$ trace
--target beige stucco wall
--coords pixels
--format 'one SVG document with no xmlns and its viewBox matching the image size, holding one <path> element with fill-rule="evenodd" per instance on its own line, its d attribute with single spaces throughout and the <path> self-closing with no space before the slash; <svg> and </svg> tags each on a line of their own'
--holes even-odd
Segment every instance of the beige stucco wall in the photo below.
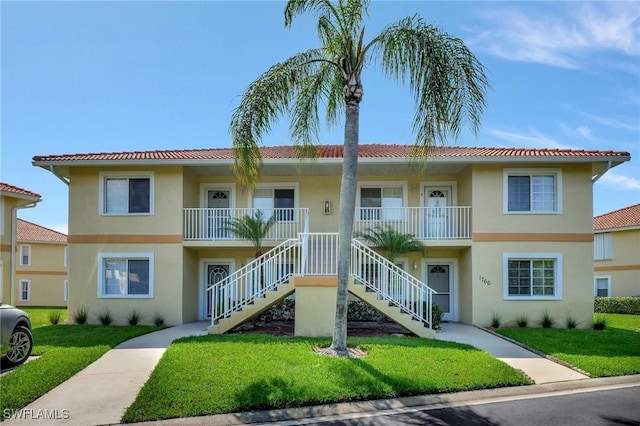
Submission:
<svg viewBox="0 0 640 426">
<path fill-rule="evenodd" d="M 64 283 L 68 278 L 67 268 L 64 263 L 65 251 L 66 244 L 20 241 L 16 245 L 19 253 L 21 245 L 29 245 L 31 249 L 31 265 L 20 265 L 17 257 L 16 262 L 16 274 L 15 291 L 16 305 L 21 306 L 66 306 L 68 302 L 64 301 Z M 30 301 L 20 301 L 19 291 L 20 287 L 20 280 L 30 280 Z"/>
<path fill-rule="evenodd" d="M 613 259 L 609 260 L 598 260 L 594 262 L 594 272 L 596 276 L 610 277 L 611 287 L 611 296 L 636 296 L 640 295 L 640 229 L 612 231 Z"/>
<path fill-rule="evenodd" d="M 141 315 L 141 323 L 152 323 L 156 315 L 160 315 L 164 318 L 167 325 L 174 325 L 183 323 L 182 257 L 183 251 L 181 244 L 71 244 L 70 249 L 70 256 L 72 260 L 70 271 L 69 317 L 71 321 L 77 310 L 83 307 L 89 311 L 89 321 L 93 323 L 99 322 L 98 316 L 109 309 L 116 324 L 126 324 L 128 316 L 133 309 Z M 98 253 L 154 253 L 154 283 L 153 298 L 98 298 Z"/>
<path fill-rule="evenodd" d="M 321 336 L 331 336 L 334 329 L 336 312 L 337 288 L 337 277 L 295 277 L 294 284 L 296 289 L 295 294 L 295 334 L 298 336 L 308 336 L 312 337 Z"/>
</svg>

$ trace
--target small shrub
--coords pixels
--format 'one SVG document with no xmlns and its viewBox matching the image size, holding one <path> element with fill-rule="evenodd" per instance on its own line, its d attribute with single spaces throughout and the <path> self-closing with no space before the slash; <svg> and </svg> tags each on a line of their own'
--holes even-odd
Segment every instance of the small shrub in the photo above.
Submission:
<svg viewBox="0 0 640 426">
<path fill-rule="evenodd" d="M 85 307 L 80 307 L 73 316 L 74 322 L 81 325 L 87 323 L 88 317 L 88 309 Z"/>
<path fill-rule="evenodd" d="M 540 318 L 539 323 L 542 328 L 552 328 L 554 324 L 554 321 L 550 315 L 547 311 L 545 311 L 541 314 Z"/>
<path fill-rule="evenodd" d="M 494 312 L 491 319 L 491 328 L 492 328 L 496 329 L 500 327 L 501 323 L 501 317 L 495 312 Z"/>
<path fill-rule="evenodd" d="M 577 319 L 572 315 L 568 315 L 565 320 L 565 324 L 567 329 L 574 329 L 577 327 L 578 323 Z"/>
<path fill-rule="evenodd" d="M 153 321 L 154 325 L 158 327 L 162 327 L 165 325 L 165 321 L 164 317 L 160 314 L 156 314 L 154 317 Z"/>
<path fill-rule="evenodd" d="M 140 320 L 140 315 L 136 310 L 132 310 L 129 314 L 128 319 L 128 324 L 132 326 L 134 326 L 138 324 Z"/>
<path fill-rule="evenodd" d="M 99 314 L 99 319 L 102 325 L 107 325 L 107 326 L 111 324 L 113 320 L 110 309 L 106 309 L 106 310 Z"/>
<path fill-rule="evenodd" d="M 50 324 L 55 325 L 59 324 L 61 317 L 61 311 L 57 310 L 53 310 L 48 312 L 48 317 Z"/>
<path fill-rule="evenodd" d="M 640 315 L 640 297 L 596 297 L 594 304 L 594 312 L 599 313 L 612 313 L 625 314 Z"/>
<path fill-rule="evenodd" d="M 607 320 L 606 316 L 601 314 L 597 314 L 594 318 L 593 329 L 596 330 L 600 331 L 605 329 L 607 325 Z"/>
<path fill-rule="evenodd" d="M 432 329 L 436 330 L 440 330 L 442 322 L 443 312 L 440 306 L 434 304 L 433 306 L 432 304 Z"/>
<path fill-rule="evenodd" d="M 526 315 L 522 314 L 521 314 L 516 317 L 516 323 L 518 327 L 522 328 L 526 328 L 528 325 L 528 319 Z"/>
</svg>

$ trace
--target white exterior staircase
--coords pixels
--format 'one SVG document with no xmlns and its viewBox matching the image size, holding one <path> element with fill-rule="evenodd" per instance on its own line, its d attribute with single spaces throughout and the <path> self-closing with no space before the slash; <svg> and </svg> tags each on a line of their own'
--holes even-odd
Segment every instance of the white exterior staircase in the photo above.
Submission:
<svg viewBox="0 0 640 426">
<path fill-rule="evenodd" d="M 290 282 L 291 276 L 318 276 L 337 275 L 338 234 L 330 233 L 319 234 L 301 233 L 297 239 L 289 239 L 208 288 L 208 294 L 212 302 L 211 326 L 207 329 L 210 334 L 224 333 L 265 310 L 294 292 L 296 288 Z M 351 261 L 349 291 L 387 316 L 420 337 L 436 337 L 431 325 L 432 297 L 435 291 L 359 241 L 354 239 L 351 245 Z"/>
</svg>

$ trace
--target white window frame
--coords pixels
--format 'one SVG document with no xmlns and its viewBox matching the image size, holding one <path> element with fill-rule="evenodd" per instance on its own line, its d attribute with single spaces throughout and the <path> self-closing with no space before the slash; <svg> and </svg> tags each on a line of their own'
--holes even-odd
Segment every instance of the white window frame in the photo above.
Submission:
<svg viewBox="0 0 640 426">
<path fill-rule="evenodd" d="M 563 257 L 562 253 L 531 253 L 514 252 L 510 253 L 503 253 L 503 296 L 504 300 L 562 300 Z M 510 260 L 554 260 L 555 264 L 554 273 L 554 296 L 536 295 L 509 295 L 509 271 L 508 264 Z"/>
<path fill-rule="evenodd" d="M 361 181 L 357 183 L 356 204 L 356 210 L 361 209 L 361 190 L 364 188 L 374 188 L 383 190 L 385 188 L 395 188 L 400 187 L 402 191 L 402 209 L 406 209 L 408 205 L 408 181 Z M 396 219 L 386 219 L 381 216 L 378 220 L 373 220 L 361 219 L 360 214 L 356 213 L 355 218 L 356 222 L 402 222 L 407 220 L 407 215 L 406 212 L 400 215 L 403 217 Z"/>
<path fill-rule="evenodd" d="M 299 218 L 298 210 L 299 208 L 299 182 L 275 182 L 273 183 L 265 183 L 256 185 L 256 190 L 265 189 L 269 189 L 274 190 L 278 189 L 285 190 L 294 190 L 294 195 L 293 220 L 277 220 L 277 222 L 284 222 L 293 223 L 298 222 Z M 248 206 L 254 210 L 254 191 L 250 191 L 248 195 Z"/>
<path fill-rule="evenodd" d="M 4 197 L 0 197 L 0 236 L 4 236 L 5 213 L 5 202 Z"/>
<path fill-rule="evenodd" d="M 503 213 L 511 215 L 525 214 L 529 215 L 534 214 L 562 214 L 563 210 L 563 206 L 562 202 L 563 198 L 562 191 L 562 169 L 556 168 L 505 168 L 503 171 Z M 509 211 L 508 206 L 508 178 L 511 176 L 548 176 L 550 175 L 554 176 L 555 186 L 555 210 L 540 210 L 518 211 Z"/>
<path fill-rule="evenodd" d="M 149 216 L 154 215 L 154 172 L 146 171 L 138 171 L 134 172 L 99 172 L 99 215 L 104 216 Z M 125 212 L 127 213 L 107 213 L 105 200 L 106 194 L 105 188 L 107 179 L 110 178 L 132 178 L 136 179 L 145 178 L 149 178 L 150 183 L 149 194 L 149 212 L 133 213 Z"/>
<path fill-rule="evenodd" d="M 23 279 L 19 280 L 19 285 L 18 300 L 21 302 L 28 302 L 30 301 L 31 289 L 31 281 L 26 279 Z M 24 287 L 26 284 L 26 290 L 27 296 L 25 299 L 23 296 L 24 291 Z"/>
<path fill-rule="evenodd" d="M 124 298 L 141 299 L 149 299 L 154 297 L 154 253 L 98 253 L 98 280 L 97 298 L 103 298 L 120 299 Z M 104 263 L 106 259 L 137 260 L 148 260 L 149 264 L 149 290 L 148 294 L 107 294 L 105 291 L 105 286 L 106 284 L 104 278 L 105 272 Z"/>
<path fill-rule="evenodd" d="M 65 246 L 64 251 L 64 267 L 68 267 L 69 265 L 69 246 Z"/>
<path fill-rule="evenodd" d="M 19 248 L 19 265 L 22 266 L 31 266 L 32 260 L 32 253 L 31 246 L 29 245 L 20 245 Z M 23 249 L 27 249 L 27 263 L 24 263 Z"/>
<path fill-rule="evenodd" d="M 613 240 L 613 236 L 611 232 L 604 232 L 600 233 L 594 233 L 594 260 L 598 261 L 601 260 L 613 260 L 614 250 Z"/>
<path fill-rule="evenodd" d="M 605 276 L 594 276 L 594 297 L 603 297 L 597 295 L 598 288 L 597 285 L 598 279 L 605 279 L 607 282 L 607 294 L 609 294 L 605 297 L 611 297 L 611 277 L 612 276 L 609 275 Z"/>
<path fill-rule="evenodd" d="M 63 300 L 64 302 L 68 302 L 69 296 L 69 280 L 64 280 L 63 287 Z"/>
</svg>

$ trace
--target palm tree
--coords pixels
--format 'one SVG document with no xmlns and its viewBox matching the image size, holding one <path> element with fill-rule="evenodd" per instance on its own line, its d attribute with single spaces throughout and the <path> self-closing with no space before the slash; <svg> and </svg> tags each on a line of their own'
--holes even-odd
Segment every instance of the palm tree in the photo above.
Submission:
<svg viewBox="0 0 640 426">
<path fill-rule="evenodd" d="M 239 218 L 231 218 L 227 223 L 225 230 L 229 231 L 239 238 L 249 240 L 251 241 L 255 249 L 255 257 L 257 258 L 262 255 L 262 242 L 275 222 L 275 216 L 271 216 L 269 219 L 265 220 L 263 210 L 257 210 L 252 216 L 246 214 Z"/>
<path fill-rule="evenodd" d="M 411 234 L 403 234 L 389 227 L 376 226 L 372 229 L 370 228 L 361 233 L 356 236 L 362 239 L 384 252 L 386 255 L 385 257 L 393 264 L 399 255 L 410 252 L 422 252 L 424 248 L 423 244 Z"/>
<path fill-rule="evenodd" d="M 416 108 L 413 124 L 416 135 L 414 154 L 417 159 L 425 158 L 428 150 L 438 142 L 445 143 L 449 137 L 457 138 L 466 123 L 477 133 L 485 103 L 485 93 L 488 83 L 483 66 L 466 47 L 463 41 L 427 24 L 417 15 L 405 18 L 387 27 L 366 44 L 363 18 L 367 13 L 369 0 L 288 0 L 284 12 L 285 27 L 289 27 L 295 17 L 307 13 L 317 16 L 317 29 L 321 46 L 296 54 L 273 66 L 248 86 L 237 109 L 233 112 L 230 126 L 234 156 L 233 168 L 242 185 L 253 187 L 259 176 L 262 163 L 258 143 L 279 115 L 290 114 L 290 132 L 298 158 L 314 158 L 317 151 L 314 144 L 318 141 L 319 121 L 318 105 L 322 102 L 326 105 L 327 124 L 335 124 L 344 113 L 344 145 L 339 218 L 338 281 L 335 325 L 331 348 L 337 355 L 347 355 L 347 301 L 351 243 L 355 211 L 359 133 L 359 106 L 363 96 L 362 73 L 367 65 L 379 65 L 386 75 L 408 85 L 415 96 Z"/>
</svg>

